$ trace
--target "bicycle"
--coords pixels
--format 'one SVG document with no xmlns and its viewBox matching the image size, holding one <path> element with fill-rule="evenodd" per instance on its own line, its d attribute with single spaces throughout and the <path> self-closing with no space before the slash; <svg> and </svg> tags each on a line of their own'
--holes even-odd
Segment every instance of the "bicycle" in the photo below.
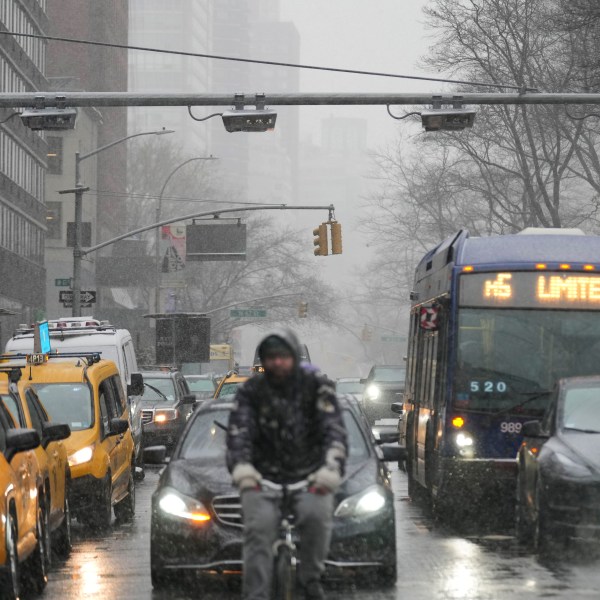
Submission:
<svg viewBox="0 0 600 600">
<path fill-rule="evenodd" d="M 279 535 L 273 546 L 274 567 L 273 572 L 273 600 L 293 600 L 295 596 L 296 580 L 296 567 L 297 563 L 296 552 L 296 546 L 294 542 L 293 508 L 291 503 L 294 493 L 307 490 L 310 484 L 306 479 L 292 484 L 279 484 L 266 480 L 261 480 L 261 487 L 281 493 L 280 507 L 281 517 L 279 528 Z"/>
</svg>

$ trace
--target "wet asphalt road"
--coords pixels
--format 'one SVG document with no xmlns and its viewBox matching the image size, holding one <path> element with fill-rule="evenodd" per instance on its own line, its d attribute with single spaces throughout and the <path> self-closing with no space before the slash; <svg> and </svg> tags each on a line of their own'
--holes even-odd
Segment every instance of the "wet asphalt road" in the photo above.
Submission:
<svg viewBox="0 0 600 600">
<path fill-rule="evenodd" d="M 541 598 L 600 598 L 600 560 L 589 559 L 584 563 L 544 565 L 516 544 L 509 529 L 482 533 L 476 530 L 464 534 L 434 523 L 426 508 L 408 501 L 405 474 L 396 470 L 393 474 L 397 510 L 399 577 L 396 589 L 381 592 L 371 589 L 333 589 L 328 592 L 328 598 L 338 600 L 372 599 L 377 600 L 430 600 L 434 599 L 495 600 Z M 150 498 L 158 479 L 157 473 L 151 471 L 137 487 L 137 511 L 135 522 L 129 526 L 117 525 L 105 536 L 92 536 L 74 522 L 74 549 L 68 561 L 54 566 L 44 598 L 48 600 L 66 600 L 86 598 L 145 600 L 201 598 L 209 600 L 222 600 L 240 597 L 239 587 L 228 588 L 220 583 L 197 582 L 191 587 L 156 593 L 151 588 L 149 558 Z"/>
</svg>

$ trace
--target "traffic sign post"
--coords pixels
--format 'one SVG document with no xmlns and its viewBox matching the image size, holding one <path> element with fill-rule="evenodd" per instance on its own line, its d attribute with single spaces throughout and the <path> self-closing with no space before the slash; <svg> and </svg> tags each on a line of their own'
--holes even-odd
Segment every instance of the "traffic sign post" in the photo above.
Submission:
<svg viewBox="0 0 600 600">
<path fill-rule="evenodd" d="M 230 312 L 230 317 L 235 318 L 267 318 L 267 309 L 231 309 Z"/>
<path fill-rule="evenodd" d="M 80 298 L 81 306 L 88 308 L 96 303 L 96 291 L 88 290 L 82 290 L 80 293 Z M 59 292 L 59 300 L 65 308 L 72 308 L 73 304 L 73 290 L 63 290 Z"/>
</svg>

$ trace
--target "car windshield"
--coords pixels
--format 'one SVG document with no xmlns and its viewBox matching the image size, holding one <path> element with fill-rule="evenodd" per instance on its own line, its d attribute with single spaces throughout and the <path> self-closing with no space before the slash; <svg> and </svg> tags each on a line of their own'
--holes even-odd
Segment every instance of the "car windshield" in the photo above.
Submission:
<svg viewBox="0 0 600 600">
<path fill-rule="evenodd" d="M 350 393 L 351 394 L 358 394 L 362 393 L 365 385 L 359 382 L 360 381 L 352 382 L 341 382 L 337 382 L 336 387 L 336 391 L 340 394 Z"/>
<path fill-rule="evenodd" d="M 405 382 L 406 372 L 405 368 L 399 367 L 377 367 L 374 371 L 373 381 L 380 382 Z"/>
<path fill-rule="evenodd" d="M 191 378 L 187 377 L 187 382 L 191 392 L 214 392 L 215 387 L 212 379 L 202 378 Z"/>
<path fill-rule="evenodd" d="M 144 376 L 144 385 L 143 400 L 169 402 L 175 402 L 176 398 L 176 392 L 174 382 L 171 378 L 153 378 Z"/>
<path fill-rule="evenodd" d="M 231 382 L 227 383 L 224 383 L 220 389 L 217 397 L 221 398 L 230 397 L 234 396 L 238 388 L 241 384 L 241 382 Z"/>
<path fill-rule="evenodd" d="M 184 439 L 180 454 L 182 458 L 195 460 L 204 459 L 224 458 L 226 433 L 217 423 L 227 426 L 229 418 L 230 410 L 212 410 L 199 415 L 193 422 Z M 369 454 L 367 443 L 351 411 L 343 409 L 343 417 L 347 432 L 349 451 L 348 462 L 358 462 L 368 458 Z"/>
<path fill-rule="evenodd" d="M 565 391 L 560 418 L 562 427 L 566 430 L 580 431 L 584 431 L 592 433 L 600 433 L 600 381 L 586 386 L 569 388 Z"/>
<path fill-rule="evenodd" d="M 598 355 L 600 348 L 600 312 L 577 311 L 465 308 L 459 311 L 456 372 L 454 396 L 455 407 L 495 412 L 532 399 L 515 411 L 538 416 L 544 409 L 550 397 L 546 390 L 552 390 L 558 378 L 598 374 Z"/>
<path fill-rule="evenodd" d="M 46 384 L 37 384 L 35 388 L 42 404 L 53 422 L 68 424 L 72 431 L 84 430 L 92 427 L 94 423 L 94 411 L 92 395 L 88 386 L 82 383 L 50 383 Z"/>
</svg>

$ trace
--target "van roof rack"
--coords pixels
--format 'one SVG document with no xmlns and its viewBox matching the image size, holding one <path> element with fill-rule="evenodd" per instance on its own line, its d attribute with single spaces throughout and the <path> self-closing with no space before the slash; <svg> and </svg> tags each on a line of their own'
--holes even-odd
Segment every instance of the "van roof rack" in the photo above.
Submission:
<svg viewBox="0 0 600 600">
<path fill-rule="evenodd" d="M 48 321 L 49 329 L 49 333 L 51 337 L 55 337 L 95 331 L 102 332 L 116 331 L 117 327 L 106 321 L 99 321 L 94 319 L 82 320 L 73 320 L 60 319 Z M 14 336 L 20 336 L 33 335 L 34 329 L 33 325 L 31 326 L 21 324 L 14 332 Z"/>
<path fill-rule="evenodd" d="M 52 358 L 57 358 L 61 359 L 68 358 L 76 358 L 85 359 L 89 365 L 93 365 L 101 360 L 101 352 L 67 352 L 63 353 L 51 352 L 46 354 L 36 353 L 30 353 L 0 354 L 0 361 L 25 360 L 27 363 L 32 356 L 44 356 L 43 363 Z M 21 365 L 6 365 L 7 368 L 21 368 Z M 2 365 L 0 365 L 0 369 L 3 369 Z"/>
</svg>

